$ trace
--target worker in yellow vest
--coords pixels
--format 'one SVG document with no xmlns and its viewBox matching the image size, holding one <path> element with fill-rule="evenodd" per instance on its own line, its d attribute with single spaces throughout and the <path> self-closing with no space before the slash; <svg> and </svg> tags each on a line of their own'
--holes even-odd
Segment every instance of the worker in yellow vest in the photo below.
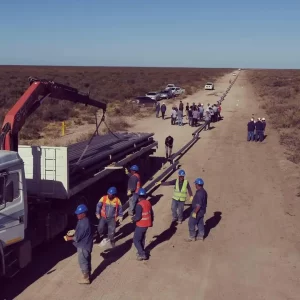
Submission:
<svg viewBox="0 0 300 300">
<path fill-rule="evenodd" d="M 160 182 L 160 181 L 156 183 L 156 186 L 160 185 L 165 186 L 174 186 L 174 190 L 172 199 L 172 203 L 171 208 L 173 220 L 172 221 L 176 223 L 177 219 L 179 224 L 182 224 L 183 218 L 184 205 L 187 197 L 187 193 L 188 195 L 189 193 L 190 201 L 192 201 L 193 196 L 191 188 L 189 183 L 187 179 L 185 179 L 185 175 L 186 175 L 184 170 L 179 170 L 178 175 L 178 179 L 175 179 L 164 183 Z"/>
</svg>

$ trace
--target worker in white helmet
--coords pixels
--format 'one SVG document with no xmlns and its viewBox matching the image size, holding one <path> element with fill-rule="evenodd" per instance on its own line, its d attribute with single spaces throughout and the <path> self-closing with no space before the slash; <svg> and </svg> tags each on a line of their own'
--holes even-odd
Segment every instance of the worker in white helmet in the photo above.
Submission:
<svg viewBox="0 0 300 300">
<path fill-rule="evenodd" d="M 261 121 L 261 118 L 258 118 L 256 123 L 255 124 L 255 129 L 256 131 L 255 136 L 256 142 L 260 141 L 261 143 L 263 140 L 262 136 L 263 134 L 263 125 Z"/>
</svg>

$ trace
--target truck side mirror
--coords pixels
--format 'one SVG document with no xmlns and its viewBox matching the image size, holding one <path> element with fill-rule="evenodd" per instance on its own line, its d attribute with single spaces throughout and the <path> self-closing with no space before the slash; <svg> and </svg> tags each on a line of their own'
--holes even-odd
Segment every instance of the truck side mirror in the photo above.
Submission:
<svg viewBox="0 0 300 300">
<path fill-rule="evenodd" d="M 11 181 L 6 185 L 5 194 L 5 201 L 8 202 L 13 202 L 14 196 L 14 192 L 13 181 Z"/>
</svg>

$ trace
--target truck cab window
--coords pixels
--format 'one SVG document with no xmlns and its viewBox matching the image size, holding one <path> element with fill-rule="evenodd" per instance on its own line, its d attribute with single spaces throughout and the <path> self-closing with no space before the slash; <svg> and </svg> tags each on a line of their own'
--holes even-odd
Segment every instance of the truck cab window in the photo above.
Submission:
<svg viewBox="0 0 300 300">
<path fill-rule="evenodd" d="M 20 193 L 19 188 L 19 173 L 10 173 L 8 176 L 6 183 L 5 190 L 5 198 L 6 202 L 11 202 L 17 198 L 18 198 Z"/>
</svg>

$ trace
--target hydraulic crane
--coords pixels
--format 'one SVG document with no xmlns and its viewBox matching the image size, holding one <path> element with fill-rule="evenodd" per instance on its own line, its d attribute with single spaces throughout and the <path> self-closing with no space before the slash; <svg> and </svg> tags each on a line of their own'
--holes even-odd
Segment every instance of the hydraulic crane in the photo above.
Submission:
<svg viewBox="0 0 300 300">
<path fill-rule="evenodd" d="M 71 101 L 75 103 L 80 103 L 96 107 L 103 110 L 103 113 L 105 113 L 107 105 L 104 103 L 90 98 L 89 94 L 80 92 L 76 89 L 53 81 L 42 79 L 38 79 L 33 77 L 29 77 L 30 86 L 6 115 L 4 120 L 0 137 L 0 144 L 1 150 L 18 151 L 18 135 L 26 120 L 41 104 L 47 97 Z"/>
</svg>

